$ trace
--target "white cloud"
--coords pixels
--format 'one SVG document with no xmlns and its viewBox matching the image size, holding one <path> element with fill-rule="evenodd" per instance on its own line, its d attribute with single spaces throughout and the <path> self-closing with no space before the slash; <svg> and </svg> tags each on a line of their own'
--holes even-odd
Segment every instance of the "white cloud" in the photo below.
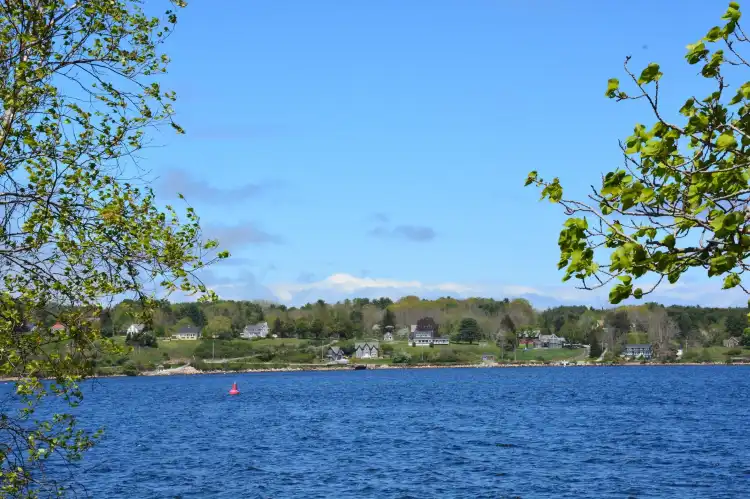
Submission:
<svg viewBox="0 0 750 499">
<path fill-rule="evenodd" d="M 397 298 L 404 295 L 438 291 L 446 293 L 464 294 L 474 290 L 471 286 L 454 283 L 449 283 L 426 284 L 419 281 L 402 281 L 384 278 L 358 277 L 344 273 L 336 273 L 322 280 L 306 283 L 281 283 L 269 286 L 273 293 L 283 301 L 289 302 L 294 300 L 295 296 L 302 293 L 307 294 L 311 292 L 323 292 L 327 295 L 348 295 L 359 293 L 376 291 Z"/>
</svg>

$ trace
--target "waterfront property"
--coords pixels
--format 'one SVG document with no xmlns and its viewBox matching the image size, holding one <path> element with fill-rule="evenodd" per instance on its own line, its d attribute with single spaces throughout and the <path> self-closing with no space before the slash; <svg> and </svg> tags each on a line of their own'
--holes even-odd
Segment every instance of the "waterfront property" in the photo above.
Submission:
<svg viewBox="0 0 750 499">
<path fill-rule="evenodd" d="M 447 345 L 450 343 L 448 337 L 439 337 L 437 333 L 438 331 L 438 326 L 433 319 L 428 317 L 419 320 L 417 324 L 411 326 L 411 332 L 409 336 L 409 343 L 414 346 Z"/>
<path fill-rule="evenodd" d="M 179 340 L 196 340 L 200 339 L 201 335 L 201 329 L 194 326 L 184 326 L 179 329 L 172 337 Z"/>
<path fill-rule="evenodd" d="M 636 358 L 651 359 L 653 353 L 651 344 L 628 344 L 624 347 L 622 356 L 632 358 Z"/>
<path fill-rule="evenodd" d="M 565 337 L 560 337 L 553 333 L 548 335 L 540 334 L 534 341 L 534 346 L 537 348 L 551 348 L 558 349 L 563 347 L 566 341 Z"/>
<path fill-rule="evenodd" d="M 392 332 L 386 332 L 383 337 L 383 341 L 387 342 L 391 342 L 394 341 L 394 337 Z"/>
<path fill-rule="evenodd" d="M 482 357 L 482 362 L 486 364 L 492 364 L 496 363 L 496 358 L 494 355 L 490 354 L 483 354 Z"/>
<path fill-rule="evenodd" d="M 269 334 L 269 330 L 268 323 L 264 321 L 259 323 L 245 326 L 244 330 L 240 333 L 240 337 L 246 339 L 262 338 L 266 338 Z"/>
<path fill-rule="evenodd" d="M 740 346 L 740 338 L 736 337 L 730 337 L 729 339 L 723 340 L 722 344 L 723 344 L 724 347 L 729 348 L 736 348 Z"/>
<path fill-rule="evenodd" d="M 338 361 L 344 359 L 345 355 L 343 351 L 340 347 L 334 347 L 329 347 L 326 351 L 324 356 L 327 360 L 332 361 Z"/>
<path fill-rule="evenodd" d="M 355 342 L 355 352 L 354 354 L 355 358 L 364 359 L 375 358 L 379 357 L 380 350 L 379 343 L 375 341 L 370 341 L 366 342 Z"/>
</svg>

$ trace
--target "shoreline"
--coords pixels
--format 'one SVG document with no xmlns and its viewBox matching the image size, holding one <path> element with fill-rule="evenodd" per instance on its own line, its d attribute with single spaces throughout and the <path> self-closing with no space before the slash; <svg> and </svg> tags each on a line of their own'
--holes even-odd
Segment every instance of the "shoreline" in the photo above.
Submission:
<svg viewBox="0 0 750 499">
<path fill-rule="evenodd" d="M 559 363 L 551 364 L 526 363 L 520 364 L 460 364 L 396 365 L 366 364 L 366 370 L 408 370 L 431 369 L 493 369 L 516 368 L 606 368 L 629 367 L 646 367 L 719 366 L 750 366 L 750 363 L 694 363 L 635 363 L 601 364 L 593 363 L 564 365 Z M 355 364 L 346 367 L 332 366 L 305 366 L 293 367 L 235 370 L 199 370 L 189 365 L 167 370 L 141 372 L 136 376 L 120 374 L 93 375 L 84 379 L 98 379 L 128 377 L 156 377 L 210 375 L 262 373 L 311 372 L 320 371 L 326 372 L 337 371 L 356 371 Z M 0 377 L 0 382 L 19 381 L 18 377 Z"/>
</svg>

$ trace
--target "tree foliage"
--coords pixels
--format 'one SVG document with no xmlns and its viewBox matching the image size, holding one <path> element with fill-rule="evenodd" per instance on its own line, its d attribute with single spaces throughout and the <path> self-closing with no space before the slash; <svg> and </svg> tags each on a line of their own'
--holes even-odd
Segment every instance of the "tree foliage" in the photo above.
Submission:
<svg viewBox="0 0 750 499">
<path fill-rule="evenodd" d="M 181 134 L 182 130 L 172 119 L 174 94 L 159 87 L 159 75 L 165 71 L 168 58 L 158 50 L 177 22 L 174 8 L 185 5 L 181 0 L 163 3 L 164 17 L 146 16 L 137 0 L 71 2 L 63 0 L 19 0 L 0 2 L 0 277 L 0 374 L 17 378 L 16 392 L 25 405 L 20 413 L 4 413 L 0 425 L 3 441 L 16 444 L 0 446 L 0 496 L 31 497 L 62 492 L 61 476 L 44 478 L 44 463 L 51 459 L 77 460 L 93 443 L 97 434 L 79 430 L 71 414 L 58 414 L 47 420 L 34 418 L 34 411 L 46 396 L 57 396 L 76 406 L 83 399 L 76 382 L 92 372 L 93 360 L 100 349 L 111 350 L 114 346 L 101 338 L 101 306 L 124 295 L 140 304 L 133 320 L 149 324 L 159 305 L 155 290 L 212 296 L 195 275 L 195 271 L 228 254 L 224 252 L 211 256 L 218 242 L 202 240 L 198 216 L 188 207 L 182 220 L 174 208 L 159 209 L 135 159 L 148 140 L 148 130 L 166 124 Z M 59 321 L 63 328 L 34 327 L 29 326 Z M 41 377 L 52 377 L 51 384 L 42 384 Z"/>
<path fill-rule="evenodd" d="M 713 90 L 706 96 L 688 96 L 680 110 L 681 119 L 673 121 L 660 103 L 662 73 L 658 64 L 651 63 L 637 75 L 629 67 L 630 57 L 626 58 L 625 71 L 631 87 L 625 91 L 616 78 L 609 80 L 605 96 L 616 101 L 640 100 L 646 102 L 656 120 L 650 125 L 637 124 L 632 135 L 620 144 L 625 165 L 607 173 L 586 201 L 566 198 L 558 177 L 546 182 L 535 172 L 530 173 L 526 183 L 542 188 L 542 198 L 563 206 L 568 217 L 558 239 L 561 255 L 558 267 L 565 270 L 564 280 L 576 277 L 585 289 L 610 286 L 610 303 L 616 304 L 629 297 L 641 298 L 654 290 L 664 281 L 675 283 L 690 269 L 704 269 L 709 277 L 722 277 L 725 288 L 739 287 L 748 292 L 743 278 L 750 265 L 744 258 L 750 248 L 750 163 L 750 81 L 729 81 L 750 67 L 747 57 L 742 53 L 750 42 L 740 27 L 740 6 L 732 1 L 723 17 L 724 25 L 712 27 L 703 38 L 688 46 L 685 58 L 688 64 L 699 66 L 702 77 L 713 83 Z"/>
<path fill-rule="evenodd" d="M 459 336 L 460 340 L 465 342 L 472 343 L 479 340 L 481 336 L 481 331 L 476 319 L 468 317 L 461 320 L 459 327 Z"/>
</svg>

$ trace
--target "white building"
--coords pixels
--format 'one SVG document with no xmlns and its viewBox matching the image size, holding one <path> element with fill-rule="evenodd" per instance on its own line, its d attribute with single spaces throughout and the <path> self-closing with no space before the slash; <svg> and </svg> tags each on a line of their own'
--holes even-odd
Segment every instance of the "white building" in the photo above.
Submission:
<svg viewBox="0 0 750 499">
<path fill-rule="evenodd" d="M 126 332 L 126 336 L 131 337 L 134 335 L 138 334 L 143 332 L 145 328 L 145 324 L 132 324 L 127 328 Z"/>
<path fill-rule="evenodd" d="M 268 336 L 269 332 L 268 323 L 264 321 L 253 325 L 247 325 L 243 330 L 240 335 L 241 338 L 249 339 L 258 338 L 264 338 Z"/>
<path fill-rule="evenodd" d="M 193 326 L 186 326 L 179 329 L 173 336 L 175 339 L 182 340 L 198 340 L 201 336 L 201 329 Z"/>
<path fill-rule="evenodd" d="M 389 332 L 386 332 L 383 337 L 383 340 L 387 342 L 391 342 L 394 341 L 393 333 Z"/>
</svg>

